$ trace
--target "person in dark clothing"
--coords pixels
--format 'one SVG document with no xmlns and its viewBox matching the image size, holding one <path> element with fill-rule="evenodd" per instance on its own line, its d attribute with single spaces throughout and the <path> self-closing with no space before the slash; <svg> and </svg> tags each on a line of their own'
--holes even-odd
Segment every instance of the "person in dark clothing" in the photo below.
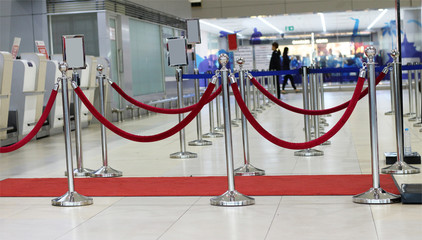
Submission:
<svg viewBox="0 0 422 240">
<path fill-rule="evenodd" d="M 271 57 L 270 62 L 269 70 L 273 71 L 277 71 L 281 70 L 281 58 L 280 60 L 281 53 L 279 49 L 278 48 L 279 46 L 277 42 L 273 42 L 272 44 L 272 48 L 273 52 Z M 280 88 L 279 77 L 277 74 L 274 79 L 274 83 L 276 87 L 277 93 L 277 98 L 280 99 Z"/>
<path fill-rule="evenodd" d="M 288 55 L 288 47 L 285 47 L 283 51 L 283 55 L 282 70 L 290 70 L 290 61 L 291 61 Z M 293 88 L 294 88 L 297 93 L 298 91 L 295 86 L 293 76 L 289 74 L 286 74 L 284 77 L 284 79 L 282 87 L 282 93 L 286 93 L 285 89 L 284 91 L 286 85 L 288 81 L 289 78 L 291 83 L 291 84 Z"/>
</svg>

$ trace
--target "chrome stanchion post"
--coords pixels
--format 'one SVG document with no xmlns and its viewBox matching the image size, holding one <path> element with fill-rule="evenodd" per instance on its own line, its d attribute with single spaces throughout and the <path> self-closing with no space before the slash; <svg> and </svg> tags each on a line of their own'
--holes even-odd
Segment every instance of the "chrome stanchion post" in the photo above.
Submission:
<svg viewBox="0 0 422 240">
<path fill-rule="evenodd" d="M 313 81 L 314 88 L 311 88 L 314 94 L 314 99 L 313 103 L 314 105 L 313 109 L 315 110 L 319 110 L 320 108 L 320 83 L 319 85 L 320 82 L 318 78 L 321 74 L 314 74 Z M 324 130 L 324 126 L 323 128 L 325 122 L 321 121 L 321 119 L 319 115 L 314 115 L 314 123 L 317 124 L 317 128 L 319 129 L 318 134 L 315 135 L 315 138 L 317 138 L 322 135 L 325 134 Z M 331 142 L 328 140 L 324 142 L 320 145 L 331 145 Z"/>
<path fill-rule="evenodd" d="M 394 100 L 394 92 L 393 87 L 394 89 L 393 78 L 394 76 L 393 71 L 390 71 L 390 98 L 391 106 L 391 110 L 387 112 L 385 112 L 385 115 L 394 115 L 395 113 L 394 109 L 395 105 Z"/>
<path fill-rule="evenodd" d="M 209 110 L 209 114 L 210 128 L 210 132 L 203 135 L 204 138 L 214 138 L 223 137 L 224 135 L 220 133 L 216 133 L 214 129 L 215 129 L 214 124 L 214 103 L 213 105 L 214 100 L 208 104 Z M 208 78 L 208 82 L 211 82 L 210 78 L 209 80 Z M 216 81 L 217 83 L 217 80 Z"/>
<path fill-rule="evenodd" d="M 231 121 L 230 110 L 229 91 L 229 87 L 228 78 L 229 70 L 225 67 L 229 60 L 228 54 L 221 54 L 219 57 L 219 61 L 222 66 L 221 71 L 220 69 L 223 88 L 223 109 L 225 132 L 225 139 L 226 161 L 227 166 L 228 186 L 228 191 L 221 195 L 210 199 L 210 204 L 218 206 L 242 206 L 251 205 L 255 203 L 254 198 L 244 195 L 235 190 L 234 172 L 233 161 L 233 149 L 232 140 Z"/>
<path fill-rule="evenodd" d="M 417 91 L 419 95 L 419 101 L 418 99 L 419 105 L 419 115 L 418 113 L 419 118 L 418 122 L 413 124 L 414 127 L 422 127 L 422 94 L 421 92 L 422 88 L 421 83 L 422 85 L 422 70 L 416 70 L 416 74 L 415 77 L 418 91 Z M 419 131 L 422 132 L 422 129 Z M 421 64 L 420 62 L 419 64 Z"/>
<path fill-rule="evenodd" d="M 251 112 L 251 113 L 255 118 L 257 115 L 257 113 L 251 108 L 255 105 L 253 105 L 253 101 L 251 91 L 251 82 L 248 80 L 247 80 L 245 85 L 246 87 L 246 97 L 247 99 L 246 104 L 248 108 Z M 245 71 L 245 74 L 247 74 L 247 71 Z"/>
<path fill-rule="evenodd" d="M 212 143 L 213 142 L 202 139 L 202 126 L 201 117 L 201 113 L 200 111 L 196 117 L 197 131 L 197 139 L 189 142 L 188 145 L 191 146 L 203 146 L 212 145 Z M 195 103 L 198 103 L 200 98 L 200 91 L 199 80 L 197 77 L 195 80 Z M 194 74 L 198 75 L 199 73 L 198 69 L 195 68 L 194 70 Z"/>
<path fill-rule="evenodd" d="M 420 89 L 419 88 L 418 76 L 418 72 L 417 70 L 413 70 L 414 78 L 413 77 L 415 84 L 414 93 L 415 97 L 414 98 L 415 102 L 416 112 L 415 110 L 416 113 L 414 117 L 407 119 L 410 121 L 420 121 L 421 119 L 419 104 L 420 103 L 419 94 Z M 415 63 L 414 61 L 413 65 L 417 65 L 416 61 Z"/>
<path fill-rule="evenodd" d="M 242 122 L 242 138 L 244 158 L 244 165 L 234 170 L 235 175 L 246 176 L 252 176 L 265 175 L 265 171 L 261 169 L 255 167 L 251 164 L 250 163 L 249 144 L 248 137 L 248 130 L 247 121 L 246 117 L 245 117 L 242 112 L 241 118 Z M 245 100 L 245 71 L 241 68 L 243 68 L 244 60 L 243 58 L 238 58 L 237 62 L 239 66 L 239 73 L 240 89 L 241 95 L 243 100 Z M 248 81 L 250 80 L 252 76 L 250 76 L 249 78 L 248 76 Z"/>
<path fill-rule="evenodd" d="M 101 140 L 102 154 L 103 166 L 98 169 L 90 174 L 91 177 L 120 177 L 123 175 L 122 172 L 112 168 L 108 164 L 107 142 L 106 127 L 101 123 Z M 97 67 L 98 76 L 97 76 L 99 87 L 100 109 L 100 113 L 105 117 L 105 104 L 106 102 L 104 90 L 104 86 L 106 83 L 106 77 L 103 73 L 104 67 L 100 64 L 98 64 Z"/>
<path fill-rule="evenodd" d="M 255 86 L 252 86 L 253 89 L 252 90 L 253 100 L 252 104 L 253 102 L 253 108 L 252 112 L 256 114 L 258 113 L 262 113 L 263 112 L 259 109 L 258 102 L 257 90 Z"/>
<path fill-rule="evenodd" d="M 397 153 L 386 153 L 385 156 L 396 156 L 397 160 L 393 165 L 386 167 L 382 169 L 382 173 L 393 174 L 410 174 L 419 173 L 421 169 L 408 165 L 404 160 L 404 151 L 403 114 L 403 109 L 402 105 L 400 101 L 402 98 L 402 93 L 400 90 L 400 86 L 398 82 L 399 76 L 401 74 L 399 64 L 402 64 L 397 61 L 398 57 L 400 53 L 396 50 L 392 50 L 391 55 L 393 59 L 393 68 L 392 70 L 394 74 L 393 83 L 395 110 L 396 139 L 397 149 Z"/>
<path fill-rule="evenodd" d="M 369 99 L 370 121 L 371 157 L 372 168 L 373 186 L 366 192 L 353 196 L 353 202 L 357 203 L 374 204 L 382 204 L 400 202 L 400 196 L 387 192 L 380 187 L 379 155 L 378 142 L 377 108 L 376 101 L 375 65 L 374 58 L 376 54 L 376 49 L 372 46 L 370 46 L 365 49 L 365 53 L 368 59 L 367 63 L 369 70 Z M 365 71 L 361 71 L 359 74 L 360 77 L 365 77 Z"/>
<path fill-rule="evenodd" d="M 257 101 L 258 109 L 263 110 L 261 111 L 265 110 L 265 107 L 263 105 L 263 93 L 262 95 L 261 91 L 257 91 Z M 262 79 L 263 81 L 263 77 L 262 76 L 258 78 L 258 80 L 259 84 L 263 86 Z M 261 101 L 262 99 L 262 103 Z"/>
<path fill-rule="evenodd" d="M 196 158 L 198 154 L 186 151 L 185 129 L 183 128 L 179 133 L 180 148 L 180 152 L 178 152 L 170 154 L 170 158 L 184 159 L 189 158 Z M 177 107 L 179 108 L 183 108 L 183 85 L 182 72 L 182 68 L 177 66 L 176 71 L 177 92 L 178 96 Z M 179 117 L 179 122 L 180 122 L 184 119 L 184 115 L 185 114 L 181 113 L 177 116 Z"/>
<path fill-rule="evenodd" d="M 303 97 L 303 101 L 304 109 L 308 110 L 310 109 L 309 104 L 308 82 L 308 68 L 306 67 L 302 67 L 302 79 Z M 296 156 L 322 156 L 324 153 L 321 151 L 314 149 L 304 149 L 294 152 L 295 157 Z M 306 142 L 312 141 L 311 140 L 311 122 L 310 115 L 304 115 L 305 138 Z"/>
<path fill-rule="evenodd" d="M 66 164 L 67 172 L 71 172 L 73 170 L 72 153 L 71 138 L 69 105 L 68 90 L 68 83 L 66 74 L 67 68 L 67 64 L 64 62 L 59 62 L 59 69 L 62 73 L 62 77 L 60 78 L 62 87 L 62 96 L 64 128 L 65 147 L 66 157 Z M 74 178 L 73 174 L 68 174 L 68 189 L 67 193 L 57 198 L 51 200 L 53 206 L 73 207 L 76 206 L 84 206 L 93 204 L 93 199 L 89 197 L 84 196 L 76 192 L 74 188 Z M 57 90 L 59 86 L 56 83 L 55 88 Z"/>
<path fill-rule="evenodd" d="M 321 106 L 320 104 L 321 109 L 325 109 L 325 91 L 324 87 L 323 74 L 321 73 L 317 76 L 319 76 L 319 82 L 321 98 Z M 323 115 L 327 117 L 331 116 L 331 114 L 325 114 L 327 115 Z M 325 125 L 325 126 L 329 126 L 327 125 L 329 124 Z"/>
<path fill-rule="evenodd" d="M 413 111 L 413 87 L 412 74 L 412 70 L 408 70 L 408 88 L 409 106 L 409 112 L 403 115 L 405 117 L 411 117 L 416 114 Z M 411 63 L 408 63 L 408 65 L 411 65 Z"/>
<path fill-rule="evenodd" d="M 216 104 L 216 121 L 217 123 L 215 129 L 214 127 L 214 131 L 221 132 L 225 131 L 224 130 L 224 126 L 222 126 L 221 121 L 221 99 L 220 101 L 221 95 L 218 95 L 215 100 Z"/>
<path fill-rule="evenodd" d="M 82 142 L 81 129 L 80 106 L 81 102 L 76 92 L 73 92 L 74 111 L 75 133 L 76 156 L 76 160 L 77 166 L 73 171 L 74 176 L 89 176 L 94 170 L 86 168 L 83 167 L 83 157 Z M 78 87 L 80 85 L 80 81 L 78 72 L 75 69 L 72 74 L 72 82 L 78 83 Z M 66 177 L 68 173 L 66 170 L 65 175 Z"/>
</svg>

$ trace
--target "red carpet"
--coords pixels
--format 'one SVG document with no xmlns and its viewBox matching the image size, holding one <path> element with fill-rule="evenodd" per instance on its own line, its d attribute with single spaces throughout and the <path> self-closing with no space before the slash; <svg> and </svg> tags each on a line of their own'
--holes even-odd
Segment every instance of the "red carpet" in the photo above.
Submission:
<svg viewBox="0 0 422 240">
<path fill-rule="evenodd" d="M 228 189 L 226 177 L 147 177 L 143 178 L 79 178 L 75 179 L 75 190 L 80 193 L 87 196 L 214 196 L 222 194 Z M 372 185 L 372 175 L 294 175 L 292 176 L 271 176 L 235 177 L 236 190 L 244 194 L 253 196 L 290 195 L 354 195 L 367 191 Z M 67 179 L 63 178 L 27 178 L 23 179 L 6 179 L 0 182 L 0 197 L 56 197 L 64 194 L 67 190 Z M 380 178 L 382 188 L 392 193 L 399 194 L 391 175 L 381 175 Z"/>
</svg>

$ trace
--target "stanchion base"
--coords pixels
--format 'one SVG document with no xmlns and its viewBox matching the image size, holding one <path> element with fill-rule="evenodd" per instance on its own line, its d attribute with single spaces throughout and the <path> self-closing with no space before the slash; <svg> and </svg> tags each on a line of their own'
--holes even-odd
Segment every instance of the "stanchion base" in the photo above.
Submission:
<svg viewBox="0 0 422 240">
<path fill-rule="evenodd" d="M 246 164 L 234 170 L 235 175 L 238 176 L 260 176 L 265 175 L 265 170 L 264 170 L 257 168 L 250 164 Z"/>
<path fill-rule="evenodd" d="M 218 126 L 220 127 L 216 127 L 215 126 L 214 131 L 219 132 L 224 132 L 224 127 L 222 126 Z"/>
<path fill-rule="evenodd" d="M 396 113 L 393 111 L 389 111 L 384 113 L 386 114 L 384 115 L 393 115 Z"/>
<path fill-rule="evenodd" d="M 256 110 L 252 110 L 253 115 L 255 112 L 255 114 L 262 113 L 262 111 L 258 109 L 254 109 Z"/>
<path fill-rule="evenodd" d="M 400 161 L 402 162 L 397 162 L 392 165 L 381 169 L 381 172 L 387 174 L 413 174 L 420 173 L 420 169 L 409 165 L 407 163 Z"/>
<path fill-rule="evenodd" d="M 255 119 L 257 117 L 257 113 L 255 112 L 251 112 L 252 115 Z"/>
<path fill-rule="evenodd" d="M 422 132 L 422 129 L 420 129 L 419 132 Z"/>
<path fill-rule="evenodd" d="M 414 116 L 416 117 L 409 118 L 408 121 L 419 121 L 422 119 L 419 117 Z"/>
<path fill-rule="evenodd" d="M 219 138 L 224 136 L 223 134 L 219 133 L 210 132 L 210 133 L 203 134 L 202 137 L 207 138 Z"/>
<path fill-rule="evenodd" d="M 236 191 L 228 191 L 221 195 L 210 199 L 210 204 L 216 206 L 244 206 L 251 205 L 255 204 L 255 199 L 251 197 L 244 195 L 240 193 L 235 190 Z"/>
<path fill-rule="evenodd" d="M 267 109 L 266 108 L 262 106 L 258 107 L 258 108 L 263 111 Z"/>
<path fill-rule="evenodd" d="M 53 206 L 70 207 L 85 206 L 94 204 L 93 203 L 93 199 L 89 197 L 84 196 L 76 192 L 67 192 L 67 193 L 61 196 L 51 200 L 51 202 Z"/>
<path fill-rule="evenodd" d="M 323 146 L 327 145 L 331 145 L 331 141 L 326 141 L 324 142 L 320 145 L 325 145 Z"/>
<path fill-rule="evenodd" d="M 232 119 L 232 123 L 236 123 L 237 124 L 241 122 L 241 119 L 237 118 L 236 119 Z"/>
<path fill-rule="evenodd" d="M 86 168 L 82 168 L 82 169 L 75 168 L 73 172 L 76 177 L 90 176 L 91 173 L 95 171 L 94 170 Z M 66 170 L 64 173 L 65 176 L 68 176 L 68 174 Z"/>
<path fill-rule="evenodd" d="M 411 117 L 415 115 L 415 113 L 409 113 L 411 112 L 403 114 L 403 117 Z"/>
<path fill-rule="evenodd" d="M 122 176 L 122 172 L 114 169 L 108 166 L 102 166 L 101 168 L 95 171 L 90 174 L 90 177 L 120 177 Z"/>
<path fill-rule="evenodd" d="M 414 122 L 413 127 L 422 127 L 422 122 L 417 122 L 419 123 L 415 123 Z"/>
<path fill-rule="evenodd" d="M 366 192 L 356 195 L 352 197 L 354 203 L 371 204 L 385 204 L 396 203 L 400 202 L 401 199 L 400 195 L 397 195 L 387 192 L 381 188 L 371 188 Z"/>
<path fill-rule="evenodd" d="M 207 146 L 212 145 L 212 142 L 210 141 L 205 140 L 201 139 L 199 139 L 191 141 L 187 144 L 190 146 Z"/>
<path fill-rule="evenodd" d="M 294 152 L 294 155 L 297 156 L 302 156 L 306 157 L 313 156 L 323 156 L 324 154 L 324 152 L 319 150 L 311 149 L 305 149 L 303 150 L 302 150 Z"/>
<path fill-rule="evenodd" d="M 177 153 L 170 154 L 170 158 L 180 159 L 197 158 L 197 154 L 196 153 L 188 152 L 175 152 Z"/>
</svg>

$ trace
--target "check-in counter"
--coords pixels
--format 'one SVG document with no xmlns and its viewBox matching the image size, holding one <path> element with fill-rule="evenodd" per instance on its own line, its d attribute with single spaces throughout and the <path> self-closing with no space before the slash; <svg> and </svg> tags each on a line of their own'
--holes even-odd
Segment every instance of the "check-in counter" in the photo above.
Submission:
<svg viewBox="0 0 422 240">
<path fill-rule="evenodd" d="M 56 100 L 51 110 L 48 120 L 50 129 L 49 130 L 50 135 L 58 134 L 63 132 L 63 114 L 61 90 L 59 90 L 57 94 Z M 44 97 L 44 106 L 46 105 L 49 99 L 51 91 L 54 87 L 55 83 L 57 82 L 59 77 L 61 77 L 61 73 L 58 68 L 59 61 L 55 60 L 48 60 L 47 63 L 47 70 L 45 87 L 46 91 Z"/>
<path fill-rule="evenodd" d="M 14 131 L 16 134 L 16 128 L 8 124 L 9 114 L 10 101 L 11 91 L 11 87 L 13 64 L 13 58 L 11 54 L 7 52 L 0 52 L 0 146 L 8 145 L 7 139 L 12 137 Z M 12 140 L 12 143 L 18 141 L 17 140 Z M 17 136 L 17 134 L 14 135 Z"/>
<path fill-rule="evenodd" d="M 23 53 L 20 60 L 14 60 L 13 68 L 10 110 L 17 112 L 17 122 L 16 122 L 18 133 L 18 139 L 20 140 L 31 131 L 41 116 L 43 111 L 43 106 L 45 87 L 46 72 L 47 60 L 45 55 L 34 53 Z"/>
</svg>

